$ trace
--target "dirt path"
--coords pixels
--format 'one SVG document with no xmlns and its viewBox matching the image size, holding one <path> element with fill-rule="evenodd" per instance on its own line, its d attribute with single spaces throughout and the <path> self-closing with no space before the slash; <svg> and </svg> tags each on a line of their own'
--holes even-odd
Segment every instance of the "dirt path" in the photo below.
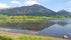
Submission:
<svg viewBox="0 0 71 40">
<path fill-rule="evenodd" d="M 5 35 L 10 37 L 15 38 L 22 36 L 28 36 L 40 38 L 49 38 L 53 40 L 70 40 L 68 39 L 58 38 L 45 36 L 42 36 L 30 35 L 19 33 L 14 33 L 8 32 L 0 31 L 0 35 L 2 36 L 6 36 Z"/>
</svg>

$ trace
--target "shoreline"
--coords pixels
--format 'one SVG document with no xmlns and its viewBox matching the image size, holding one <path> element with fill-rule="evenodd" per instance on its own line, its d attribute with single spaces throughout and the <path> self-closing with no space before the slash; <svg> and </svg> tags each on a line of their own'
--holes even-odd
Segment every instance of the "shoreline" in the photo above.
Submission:
<svg viewBox="0 0 71 40">
<path fill-rule="evenodd" d="M 28 34 L 18 33 L 14 33 L 10 32 L 0 31 L 0 36 L 6 36 L 10 37 L 15 38 L 22 36 L 27 36 L 40 38 L 49 38 L 53 40 L 70 40 L 68 39 L 60 38 L 56 37 L 46 36 L 41 36 Z"/>
</svg>

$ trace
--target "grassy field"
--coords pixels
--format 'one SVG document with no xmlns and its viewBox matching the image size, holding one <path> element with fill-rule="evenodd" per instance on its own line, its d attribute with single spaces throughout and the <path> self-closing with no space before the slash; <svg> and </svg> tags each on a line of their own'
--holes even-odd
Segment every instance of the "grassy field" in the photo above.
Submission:
<svg viewBox="0 0 71 40">
<path fill-rule="evenodd" d="M 18 38 L 12 38 L 5 36 L 0 36 L 0 40 L 52 40 L 49 38 L 41 38 L 40 36 L 40 38 L 27 36 L 23 36 Z"/>
<path fill-rule="evenodd" d="M 0 40 L 67 40 L 69 39 L 58 38 L 45 36 L 41 36 L 31 35 L 18 33 L 13 33 L 0 31 Z"/>
<path fill-rule="evenodd" d="M 22 16 L 9 16 L 0 14 L 0 23 L 4 23 L 11 22 L 9 23 L 16 22 L 37 22 L 45 20 L 49 20 L 60 19 L 71 18 L 71 17 L 61 16 L 24 16 L 26 15 Z"/>
<path fill-rule="evenodd" d="M 23 36 L 18 38 L 12 39 L 15 40 L 52 40 L 49 38 L 43 38 L 39 37 L 38 39 L 38 37 L 34 37 L 33 35 L 33 37 L 29 36 Z"/>
</svg>

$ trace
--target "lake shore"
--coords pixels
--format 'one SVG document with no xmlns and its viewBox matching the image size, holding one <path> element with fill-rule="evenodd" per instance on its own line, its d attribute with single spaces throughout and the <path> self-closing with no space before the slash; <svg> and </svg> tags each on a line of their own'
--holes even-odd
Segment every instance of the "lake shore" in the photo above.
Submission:
<svg viewBox="0 0 71 40">
<path fill-rule="evenodd" d="M 27 36 L 40 38 L 50 38 L 52 40 L 70 40 L 68 39 L 60 38 L 47 36 L 39 36 L 26 34 L 20 33 L 14 33 L 10 32 L 0 31 L 0 36 L 7 36 L 12 38 L 16 38 L 22 36 Z"/>
</svg>

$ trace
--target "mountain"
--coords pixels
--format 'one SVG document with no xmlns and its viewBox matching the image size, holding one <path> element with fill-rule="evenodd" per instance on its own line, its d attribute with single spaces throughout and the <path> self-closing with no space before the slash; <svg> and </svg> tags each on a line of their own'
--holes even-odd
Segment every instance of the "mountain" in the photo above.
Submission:
<svg viewBox="0 0 71 40">
<path fill-rule="evenodd" d="M 57 15 L 62 16 L 71 16 L 71 13 L 65 10 L 61 10 L 57 12 Z"/>
<path fill-rule="evenodd" d="M 53 11 L 40 5 L 34 4 L 36 5 L 29 6 L 25 6 L 13 8 L 0 10 L 0 13 L 6 15 L 26 15 L 39 16 L 51 16 L 56 15 L 56 12 Z"/>
</svg>

